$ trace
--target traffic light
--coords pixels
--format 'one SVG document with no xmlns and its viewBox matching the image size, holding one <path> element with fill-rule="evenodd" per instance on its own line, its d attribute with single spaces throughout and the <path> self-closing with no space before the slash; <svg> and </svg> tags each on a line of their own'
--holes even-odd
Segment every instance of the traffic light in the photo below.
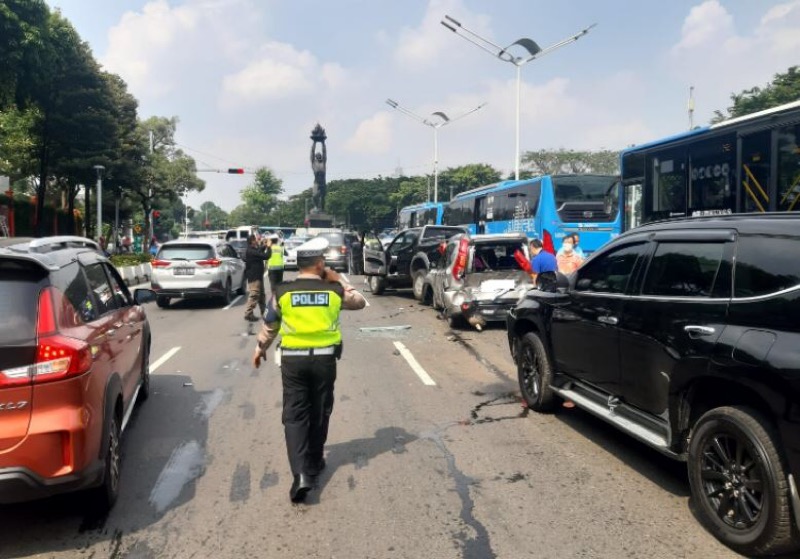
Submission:
<svg viewBox="0 0 800 559">
<path fill-rule="evenodd" d="M 242 168 L 229 168 L 228 170 L 228 174 L 244 174 L 244 169 Z"/>
<path fill-rule="evenodd" d="M 159 218 L 160 216 L 160 211 L 156 210 L 155 209 L 152 213 L 153 219 L 155 220 Z"/>
</svg>

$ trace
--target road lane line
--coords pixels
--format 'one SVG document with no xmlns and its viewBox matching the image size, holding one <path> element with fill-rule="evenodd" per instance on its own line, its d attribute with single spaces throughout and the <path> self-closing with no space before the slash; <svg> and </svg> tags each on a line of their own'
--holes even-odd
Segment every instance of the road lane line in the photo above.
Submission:
<svg viewBox="0 0 800 559">
<path fill-rule="evenodd" d="M 435 382 L 422 367 L 417 361 L 411 352 L 406 347 L 403 343 L 395 340 L 394 345 L 407 362 L 412 369 L 426 386 L 436 386 Z"/>
<path fill-rule="evenodd" d="M 231 308 L 234 305 L 243 297 L 243 295 L 239 295 L 234 299 L 232 300 L 230 304 L 223 308 L 222 310 L 227 310 Z"/>
<path fill-rule="evenodd" d="M 150 365 L 150 373 L 152 373 L 178 352 L 181 348 L 180 346 L 176 346 L 171 349 L 159 359 Z"/>
</svg>

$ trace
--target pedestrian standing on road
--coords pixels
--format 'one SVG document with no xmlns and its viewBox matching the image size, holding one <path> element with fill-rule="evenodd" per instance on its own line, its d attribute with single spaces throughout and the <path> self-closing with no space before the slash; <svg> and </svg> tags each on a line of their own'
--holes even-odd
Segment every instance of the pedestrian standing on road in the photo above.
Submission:
<svg viewBox="0 0 800 559">
<path fill-rule="evenodd" d="M 336 272 L 325 267 L 324 254 L 330 244 L 325 238 L 315 238 L 297 248 L 298 275 L 296 279 L 276 286 L 270 300 L 253 359 L 253 364 L 257 369 L 266 357 L 266 352 L 280 333 L 280 356 L 283 392 L 283 421 L 289 463 L 293 477 L 290 495 L 291 502 L 301 502 L 316 484 L 318 475 L 326 467 L 323 453 L 334 401 L 334 383 L 336 379 L 337 360 L 342 355 L 342 337 L 340 327 L 340 309 L 357 310 L 366 307 L 366 300 Z"/>
<path fill-rule="evenodd" d="M 574 272 L 583 264 L 584 259 L 575 252 L 574 247 L 573 238 L 569 236 L 564 238 L 563 244 L 556 257 L 558 266 L 558 271 L 564 274 L 569 274 Z"/>
<path fill-rule="evenodd" d="M 531 278 L 534 285 L 541 290 L 550 291 L 554 291 L 556 284 L 558 267 L 556 257 L 552 254 L 544 250 L 542 242 L 538 239 L 534 239 L 530 243 L 531 254 L 534 255 L 531 260 Z"/>
<path fill-rule="evenodd" d="M 267 246 L 262 245 L 256 236 L 252 234 L 248 238 L 248 245 L 245 254 L 245 277 L 247 282 L 248 292 L 248 299 L 244 316 L 245 320 L 254 322 L 260 320 L 254 314 L 254 310 L 257 304 L 262 315 L 264 315 L 266 308 L 266 297 L 264 285 L 265 261 L 271 257 L 271 249 Z"/>
<path fill-rule="evenodd" d="M 283 281 L 284 267 L 284 246 L 278 235 L 271 235 L 267 240 L 267 244 L 271 249 L 271 255 L 268 260 L 268 275 L 271 293 L 274 293 L 275 287 Z"/>
</svg>

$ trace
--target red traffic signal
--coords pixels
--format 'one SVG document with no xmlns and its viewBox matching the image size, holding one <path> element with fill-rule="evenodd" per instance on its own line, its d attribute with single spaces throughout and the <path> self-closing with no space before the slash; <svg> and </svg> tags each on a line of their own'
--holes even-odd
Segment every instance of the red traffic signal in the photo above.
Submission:
<svg viewBox="0 0 800 559">
<path fill-rule="evenodd" d="M 242 168 L 229 168 L 227 172 L 229 173 L 227 174 L 244 174 L 244 169 Z"/>
<path fill-rule="evenodd" d="M 152 213 L 154 219 L 158 219 L 160 216 L 160 211 L 156 210 L 155 209 Z"/>
</svg>

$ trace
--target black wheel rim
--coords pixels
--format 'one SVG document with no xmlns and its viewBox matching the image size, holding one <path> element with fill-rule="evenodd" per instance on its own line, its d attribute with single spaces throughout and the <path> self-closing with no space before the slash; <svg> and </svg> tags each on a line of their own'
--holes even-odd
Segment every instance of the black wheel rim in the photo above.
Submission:
<svg viewBox="0 0 800 559">
<path fill-rule="evenodd" d="M 759 522 L 765 509 L 767 496 L 766 487 L 766 478 L 762 461 L 747 439 L 740 434 L 726 433 L 716 433 L 705 440 L 702 449 L 700 475 L 704 497 L 721 522 L 737 530 L 748 530 Z"/>
<path fill-rule="evenodd" d="M 529 344 L 521 344 L 521 349 L 520 364 L 522 376 L 522 384 L 526 394 L 537 400 L 540 390 L 539 385 L 541 377 L 541 373 L 537 357 L 535 352 Z"/>
</svg>

